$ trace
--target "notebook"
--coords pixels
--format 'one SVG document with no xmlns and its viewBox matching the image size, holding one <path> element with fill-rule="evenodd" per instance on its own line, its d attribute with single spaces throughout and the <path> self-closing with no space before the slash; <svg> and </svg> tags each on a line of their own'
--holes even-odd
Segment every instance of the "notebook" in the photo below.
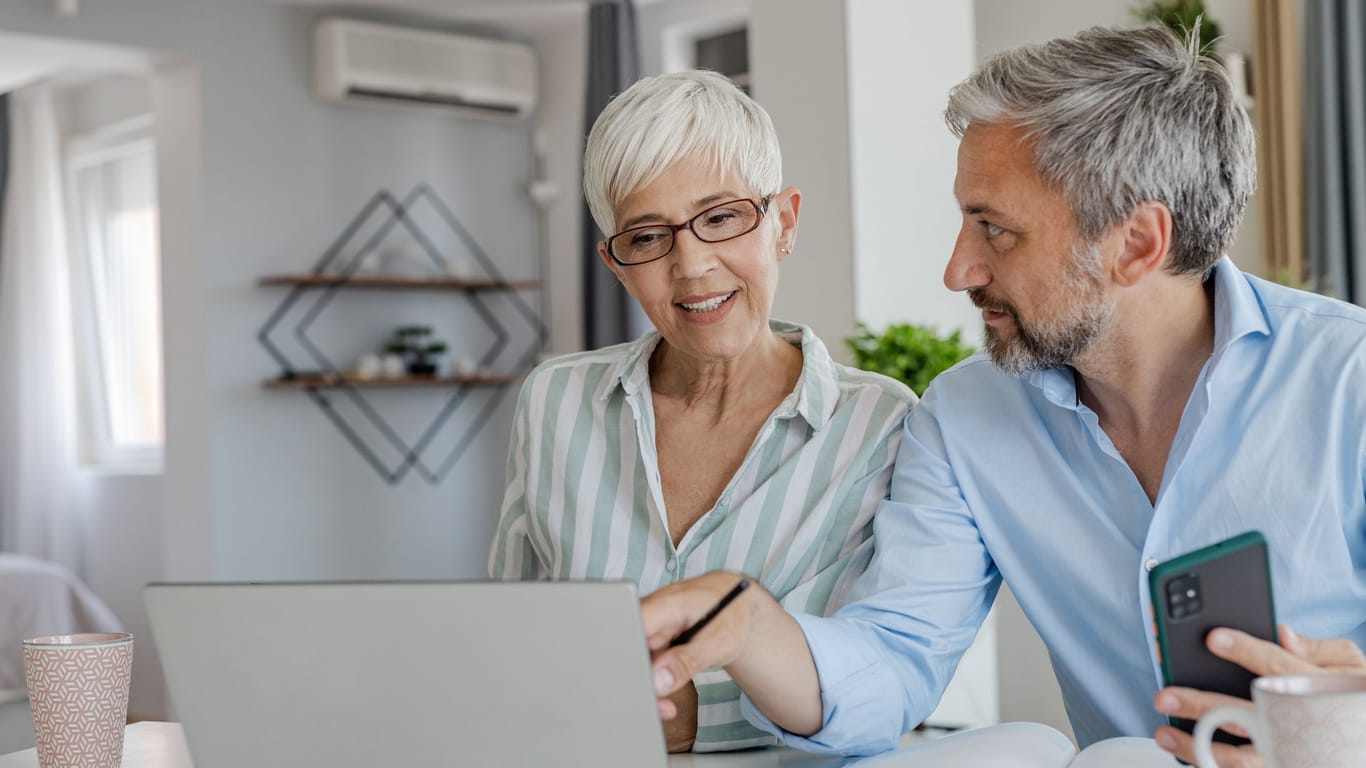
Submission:
<svg viewBox="0 0 1366 768">
<path fill-rule="evenodd" d="M 195 768 L 434 766 L 525 766 L 665 768 L 667 762 L 634 586 L 619 582 L 567 583 L 391 583 L 155 584 L 146 587 L 145 600 L 176 716 L 181 721 Z"/>
</svg>

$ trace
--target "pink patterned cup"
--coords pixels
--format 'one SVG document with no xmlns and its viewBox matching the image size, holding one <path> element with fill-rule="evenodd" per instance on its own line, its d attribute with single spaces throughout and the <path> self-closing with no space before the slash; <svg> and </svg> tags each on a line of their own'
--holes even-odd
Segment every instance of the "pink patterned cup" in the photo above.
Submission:
<svg viewBox="0 0 1366 768">
<path fill-rule="evenodd" d="M 122 633 L 58 635 L 25 640 L 23 644 L 26 677 L 40 768 L 119 768 L 122 756 L 133 651 L 133 636 Z"/>
<path fill-rule="evenodd" d="M 1200 768 L 1216 767 L 1210 743 L 1214 731 L 1223 723 L 1236 723 L 1250 733 L 1253 743 L 1269 768 L 1357 768 L 1366 763 L 1366 676 L 1322 675 L 1260 677 L 1253 682 L 1253 708 L 1229 706 L 1213 709 L 1201 717 L 1194 731 L 1195 757 Z"/>
</svg>

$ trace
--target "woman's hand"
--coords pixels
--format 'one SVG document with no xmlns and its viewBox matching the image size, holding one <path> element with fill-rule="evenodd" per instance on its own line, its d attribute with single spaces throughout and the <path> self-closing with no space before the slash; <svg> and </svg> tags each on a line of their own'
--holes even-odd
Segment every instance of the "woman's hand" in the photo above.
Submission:
<svg viewBox="0 0 1366 768">
<path fill-rule="evenodd" d="M 698 695 L 695 685 L 690 681 L 667 697 L 675 706 L 676 716 L 664 722 L 665 735 L 668 752 L 673 753 L 692 751 L 697 731 Z"/>
<path fill-rule="evenodd" d="M 1279 675 L 1339 673 L 1366 674 L 1366 655 L 1351 641 L 1343 638 L 1319 640 L 1296 634 L 1289 627 L 1280 626 L 1280 645 L 1260 640 L 1240 631 L 1222 628 L 1211 631 L 1206 642 L 1210 651 L 1219 657 L 1239 665 L 1260 676 Z M 1173 686 L 1161 690 L 1154 701 L 1155 708 L 1165 715 L 1197 721 L 1203 714 L 1219 706 L 1233 705 L 1252 706 L 1248 701 L 1220 694 Z M 1212 750 L 1221 767 L 1260 768 L 1264 763 L 1252 745 L 1235 746 L 1214 743 Z M 1171 726 L 1162 726 L 1153 735 L 1159 746 L 1184 761 L 1194 764 L 1192 735 Z M 1228 725 L 1225 729 L 1238 736 L 1249 736 L 1236 726 Z"/>
</svg>

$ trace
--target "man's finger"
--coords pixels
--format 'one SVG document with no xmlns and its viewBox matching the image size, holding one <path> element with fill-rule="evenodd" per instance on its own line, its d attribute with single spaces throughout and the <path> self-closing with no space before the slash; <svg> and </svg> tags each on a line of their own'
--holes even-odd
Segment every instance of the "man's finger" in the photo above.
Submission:
<svg viewBox="0 0 1366 768">
<path fill-rule="evenodd" d="M 657 699 L 659 715 L 661 719 L 666 721 L 674 719 L 678 714 L 676 704 L 666 697 Z"/>
<path fill-rule="evenodd" d="M 1348 671 L 1366 672 L 1366 656 L 1356 644 L 1345 638 L 1317 639 L 1296 633 L 1289 626 L 1281 625 L 1280 630 L 1282 645 L 1295 656 L 1322 667 Z"/>
<path fill-rule="evenodd" d="M 1219 743 L 1212 743 L 1211 750 L 1220 768 L 1263 768 L 1265 764 L 1250 745 L 1236 746 Z M 1171 726 L 1161 726 L 1153 736 L 1158 746 L 1185 762 L 1193 765 L 1196 763 L 1193 746 L 1194 741 L 1191 735 Z"/>
<path fill-rule="evenodd" d="M 1217 656 L 1241 666 L 1258 675 L 1310 674 L 1321 671 L 1316 665 L 1294 655 L 1279 645 L 1256 638 L 1241 631 L 1227 628 L 1219 628 L 1210 632 L 1206 640 L 1207 648 Z"/>
<path fill-rule="evenodd" d="M 1154 700 L 1154 706 L 1157 711 L 1169 716 L 1195 721 L 1214 708 L 1228 706 L 1251 707 L 1250 702 L 1236 697 L 1182 687 L 1168 687 L 1160 691 Z M 1236 724 L 1229 723 L 1219 726 L 1224 730 L 1244 738 L 1248 737 L 1246 731 Z"/>
<path fill-rule="evenodd" d="M 707 665 L 698 665 L 692 657 L 687 646 L 678 646 L 656 655 L 652 662 L 653 677 L 656 695 L 662 697 L 672 694 L 692 679 L 698 670 L 705 669 Z"/>
</svg>

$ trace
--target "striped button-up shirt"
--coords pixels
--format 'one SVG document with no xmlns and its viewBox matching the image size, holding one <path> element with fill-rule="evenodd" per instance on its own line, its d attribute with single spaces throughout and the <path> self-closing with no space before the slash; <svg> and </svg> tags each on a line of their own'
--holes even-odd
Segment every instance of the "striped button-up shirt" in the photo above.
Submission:
<svg viewBox="0 0 1366 768">
<path fill-rule="evenodd" d="M 718 569 L 740 571 L 758 580 L 789 610 L 824 616 L 834 611 L 872 556 L 872 513 L 887 492 L 903 420 L 916 397 L 898 381 L 835 363 L 808 327 L 772 320 L 772 329 L 803 352 L 803 367 L 796 386 L 767 419 L 741 465 L 715 503 L 674 546 L 670 536 L 659 471 L 648 361 L 661 339 L 654 331 L 634 342 L 550 360 L 533 371 L 522 386 L 515 418 L 507 470 L 507 489 L 490 556 L 490 576 L 501 580 L 630 580 L 645 594 L 671 583 Z M 699 699 L 696 751 L 734 749 L 774 743 L 772 738 L 747 724 L 739 711 L 739 689 L 722 670 L 708 670 L 694 679 Z"/>
</svg>

